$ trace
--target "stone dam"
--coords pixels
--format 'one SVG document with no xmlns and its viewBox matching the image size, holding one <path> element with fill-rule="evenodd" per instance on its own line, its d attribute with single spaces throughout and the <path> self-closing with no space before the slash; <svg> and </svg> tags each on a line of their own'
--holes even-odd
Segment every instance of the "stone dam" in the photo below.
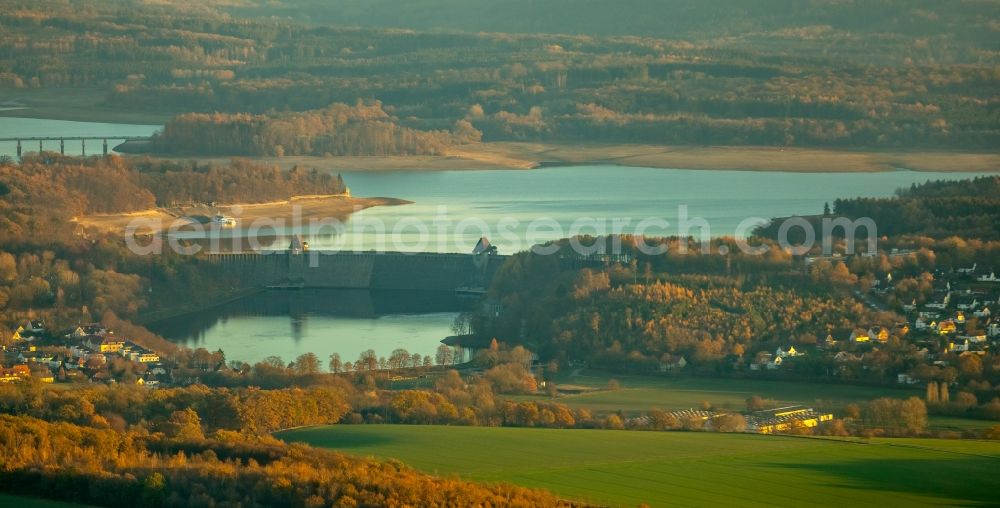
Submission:
<svg viewBox="0 0 1000 508">
<path fill-rule="evenodd" d="M 249 286 L 274 287 L 433 291 L 482 290 L 488 287 L 494 273 L 507 257 L 488 252 L 473 254 L 380 252 L 353 252 L 291 249 L 248 253 L 222 253 L 206 254 L 205 261 L 217 265 L 219 269 L 242 280 Z"/>
</svg>

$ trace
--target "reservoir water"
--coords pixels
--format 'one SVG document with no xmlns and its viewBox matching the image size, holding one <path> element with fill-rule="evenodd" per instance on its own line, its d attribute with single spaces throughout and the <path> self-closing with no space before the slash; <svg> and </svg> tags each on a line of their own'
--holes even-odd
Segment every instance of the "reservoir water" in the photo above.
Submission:
<svg viewBox="0 0 1000 508">
<path fill-rule="evenodd" d="M 935 179 L 971 177 L 971 173 L 938 173 L 903 171 L 876 173 L 802 173 L 665 169 L 593 165 L 517 171 L 448 171 L 343 173 L 354 195 L 396 197 L 415 202 L 408 205 L 372 208 L 353 215 L 341 235 L 312 235 L 311 244 L 319 248 L 378 249 L 405 251 L 469 252 L 480 236 L 488 236 L 503 254 L 526 249 L 535 243 L 567 237 L 577 233 L 611 233 L 617 222 L 625 233 L 641 230 L 652 237 L 683 233 L 681 215 L 687 213 L 690 235 L 700 235 L 695 219 L 703 219 L 711 236 L 747 234 L 749 229 L 739 230 L 740 223 L 751 225 L 758 219 L 821 213 L 825 204 L 846 197 L 889 197 L 899 188 Z M 384 237 L 376 233 L 378 223 L 389 234 Z"/>
<path fill-rule="evenodd" d="M 469 252 L 480 236 L 488 236 L 501 253 L 510 254 L 536 243 L 577 234 L 611 232 L 616 220 L 628 232 L 643 220 L 656 223 L 644 232 L 650 236 L 681 233 L 679 217 L 684 212 L 691 220 L 704 219 L 712 236 L 734 235 L 746 219 L 820 213 L 825 203 L 852 196 L 889 197 L 899 188 L 929 180 L 970 177 L 976 174 L 899 171 L 879 173 L 814 173 L 702 171 L 593 165 L 520 171 L 451 171 L 345 172 L 343 176 L 354 196 L 383 196 L 408 199 L 414 204 L 369 209 L 353 215 L 342 232 L 291 225 L 280 230 L 273 246 L 284 248 L 289 240 L 280 234 L 302 234 L 314 248 L 374 249 L 405 251 Z M 255 361 L 274 355 L 290 361 L 303 352 L 315 352 L 322 360 L 337 351 L 345 361 L 355 361 L 362 350 L 373 349 L 382 357 L 399 347 L 432 357 L 440 340 L 451 333 L 451 323 L 462 305 L 450 295 L 410 295 L 306 290 L 269 292 L 154 326 L 155 331 L 184 345 L 224 350 L 230 360 Z M 160 127 L 149 125 L 122 125 L 11 118 L 0 118 L 0 136 L 149 135 Z M 0 144 L 0 153 L 13 154 L 14 144 Z M 699 228 L 687 231 L 698 236 Z M 227 234 L 241 234 L 240 228 Z"/>
<path fill-rule="evenodd" d="M 112 136 L 148 136 L 161 129 L 161 125 L 146 125 L 82 122 L 58 120 L 8 117 L 0 117 L 0 138 L 21 137 L 57 137 L 61 136 L 74 137 L 84 136 L 93 137 L 101 137 L 108 136 L 109 150 L 121 142 Z M 82 150 L 81 141 L 65 141 L 65 155 L 80 155 Z M 16 157 L 16 142 L 0 142 L 0 155 Z M 87 141 L 86 152 L 89 156 L 102 154 L 102 145 L 100 141 Z M 23 153 L 38 152 L 38 141 L 22 141 Z M 58 152 L 60 148 L 57 140 L 43 143 L 43 150 Z"/>
<path fill-rule="evenodd" d="M 433 357 L 441 339 L 451 334 L 451 326 L 457 313 L 470 303 L 458 299 L 452 293 L 404 292 L 372 292 L 360 290 L 332 290 L 304 289 L 295 291 L 268 291 L 151 326 L 154 331 L 178 343 L 192 348 L 203 347 L 211 351 L 222 349 L 229 359 L 254 363 L 270 356 L 279 356 L 287 363 L 305 352 L 315 353 L 325 365 L 331 353 L 338 352 L 344 361 L 356 361 L 363 350 L 374 349 L 378 355 L 388 357 L 392 351 L 398 348 Z"/>
</svg>

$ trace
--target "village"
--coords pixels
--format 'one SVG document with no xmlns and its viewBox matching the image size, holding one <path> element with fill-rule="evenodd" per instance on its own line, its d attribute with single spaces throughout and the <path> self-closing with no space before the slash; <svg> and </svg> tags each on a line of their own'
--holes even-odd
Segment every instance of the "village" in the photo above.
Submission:
<svg viewBox="0 0 1000 508">
<path fill-rule="evenodd" d="M 81 325 L 61 337 L 53 336 L 42 321 L 29 320 L 15 328 L 6 338 L 1 347 L 3 364 L 0 368 L 0 382 L 5 383 L 17 382 L 30 377 L 45 383 L 103 383 L 107 384 L 124 383 L 153 387 L 170 380 L 167 367 L 158 354 L 114 333 L 98 324 Z"/>
<path fill-rule="evenodd" d="M 822 363 L 833 366 L 831 374 L 844 378 L 856 378 L 856 369 L 866 370 L 873 367 L 872 362 L 884 361 L 885 356 L 878 353 L 891 348 L 897 354 L 902 353 L 906 364 L 914 366 L 907 371 L 895 373 L 897 383 L 913 385 L 926 382 L 928 367 L 947 368 L 956 364 L 964 356 L 986 356 L 1000 339 L 1000 319 L 995 318 L 1000 309 L 1000 281 L 995 272 L 982 270 L 976 265 L 946 272 L 938 271 L 934 275 L 932 296 L 921 305 L 914 299 L 894 307 L 892 303 L 896 287 L 890 272 L 875 280 L 867 293 L 856 293 L 860 300 L 875 310 L 895 309 L 904 320 L 888 323 L 861 323 L 851 328 L 837 328 L 815 333 L 815 344 L 791 343 L 772 351 L 760 351 L 745 361 L 748 371 L 775 372 L 793 369 L 797 360 L 812 355 L 820 355 Z"/>
</svg>

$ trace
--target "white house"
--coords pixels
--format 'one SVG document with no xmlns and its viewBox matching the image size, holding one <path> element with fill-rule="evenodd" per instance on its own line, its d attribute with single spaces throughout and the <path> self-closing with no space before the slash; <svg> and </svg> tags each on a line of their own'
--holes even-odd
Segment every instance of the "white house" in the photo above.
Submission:
<svg viewBox="0 0 1000 508">
<path fill-rule="evenodd" d="M 985 332 L 981 333 L 977 332 L 972 334 L 957 336 L 957 340 L 965 340 L 971 343 L 985 343 L 987 339 L 987 335 Z"/>
<path fill-rule="evenodd" d="M 979 304 L 978 299 L 973 298 L 972 302 L 966 303 L 960 303 L 956 305 L 957 309 L 964 310 L 973 310 L 978 308 Z"/>
<path fill-rule="evenodd" d="M 950 342 L 948 347 L 949 351 L 956 352 L 962 352 L 969 351 L 969 341 L 967 340 L 956 339 L 955 341 Z"/>
<path fill-rule="evenodd" d="M 1000 282 L 1000 278 L 996 276 L 995 272 L 992 272 L 988 275 L 983 275 L 979 276 L 977 280 L 981 282 Z"/>
<path fill-rule="evenodd" d="M 956 270 L 960 273 L 965 274 L 971 274 L 975 272 L 977 267 L 977 263 L 975 263 L 969 268 L 959 268 Z"/>
<path fill-rule="evenodd" d="M 932 302 L 925 304 L 925 307 L 930 308 L 943 310 L 946 309 L 951 299 L 951 293 L 952 292 L 948 291 L 940 302 Z"/>
</svg>

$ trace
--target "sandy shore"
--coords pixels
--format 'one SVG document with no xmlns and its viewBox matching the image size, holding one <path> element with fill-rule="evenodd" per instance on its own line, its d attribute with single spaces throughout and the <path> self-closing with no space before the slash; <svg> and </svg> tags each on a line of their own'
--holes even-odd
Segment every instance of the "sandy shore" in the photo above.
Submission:
<svg viewBox="0 0 1000 508">
<path fill-rule="evenodd" d="M 1000 153 L 913 151 L 879 152 L 793 148 L 704 146 L 694 147 L 647 145 L 527 143 L 523 142 L 492 142 L 450 148 L 446 155 L 430 156 L 312 157 L 308 156 L 258 157 L 252 160 L 289 169 L 295 165 L 312 167 L 329 172 L 352 171 L 405 171 L 529 169 L 553 165 L 580 165 L 607 164 L 625 166 L 679 169 L 805 172 L 875 172 L 901 170 L 955 172 L 1000 172 Z M 170 157 L 181 160 L 194 159 L 204 163 L 226 164 L 230 157 Z"/>
<path fill-rule="evenodd" d="M 17 89 L 6 88 L 0 90 L 0 106 L 18 108 L 0 111 L 0 117 L 12 117 L 46 119 L 88 122 L 153 125 L 162 125 L 174 115 L 166 113 L 156 113 L 125 111 L 103 105 L 108 95 L 108 91 L 104 89 L 87 88 Z"/>
<path fill-rule="evenodd" d="M 136 232 L 142 234 L 156 234 L 168 229 L 175 224 L 189 224 L 197 218 L 210 218 L 217 214 L 228 215 L 237 218 L 241 227 L 246 227 L 259 219 L 292 221 L 297 215 L 304 223 L 312 219 L 334 218 L 345 221 L 352 213 L 375 206 L 392 206 L 410 203 L 408 201 L 392 198 L 375 197 L 371 198 L 357 198 L 339 195 L 330 196 L 297 196 L 286 200 L 264 203 L 221 205 L 213 207 L 205 205 L 167 209 L 163 208 L 130 213 L 110 214 L 96 214 L 73 218 L 73 221 L 85 228 L 94 228 L 104 231 L 126 233 L 132 224 Z"/>
</svg>

